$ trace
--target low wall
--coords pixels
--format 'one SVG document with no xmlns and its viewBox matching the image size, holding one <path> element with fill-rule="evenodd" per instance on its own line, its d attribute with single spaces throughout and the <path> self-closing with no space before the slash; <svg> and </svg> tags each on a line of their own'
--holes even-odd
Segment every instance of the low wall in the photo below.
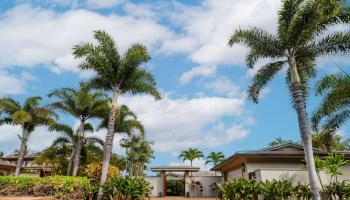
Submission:
<svg viewBox="0 0 350 200">
<path fill-rule="evenodd" d="M 158 197 L 160 192 L 161 194 L 163 191 L 163 179 L 162 181 L 161 177 L 157 176 L 148 176 L 144 178 L 146 179 L 145 180 L 149 182 L 152 188 L 151 195 L 153 197 Z"/>
</svg>

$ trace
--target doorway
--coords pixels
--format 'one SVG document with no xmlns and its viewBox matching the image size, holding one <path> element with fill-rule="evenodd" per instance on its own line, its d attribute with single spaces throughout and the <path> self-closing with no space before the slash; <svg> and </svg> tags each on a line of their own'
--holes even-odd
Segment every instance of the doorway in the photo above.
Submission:
<svg viewBox="0 0 350 200">
<path fill-rule="evenodd" d="M 185 196 L 185 184 L 184 180 L 167 180 L 166 183 L 166 195 L 169 196 Z"/>
</svg>

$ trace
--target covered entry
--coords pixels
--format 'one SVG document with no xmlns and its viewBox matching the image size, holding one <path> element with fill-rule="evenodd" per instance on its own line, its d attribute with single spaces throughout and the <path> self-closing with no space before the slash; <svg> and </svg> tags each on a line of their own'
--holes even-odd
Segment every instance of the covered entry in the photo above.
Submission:
<svg viewBox="0 0 350 200">
<path fill-rule="evenodd" d="M 153 172 L 159 172 L 162 180 L 162 186 L 161 186 L 163 190 L 162 194 L 159 196 L 167 196 L 167 191 L 166 193 L 167 187 L 166 183 L 167 181 L 167 173 L 170 172 L 180 172 L 184 173 L 183 180 L 184 178 L 185 188 L 185 196 L 189 196 L 191 180 L 190 181 L 189 174 L 191 172 L 198 172 L 200 168 L 199 167 L 183 166 L 163 166 L 159 167 L 152 167 L 149 169 Z"/>
</svg>

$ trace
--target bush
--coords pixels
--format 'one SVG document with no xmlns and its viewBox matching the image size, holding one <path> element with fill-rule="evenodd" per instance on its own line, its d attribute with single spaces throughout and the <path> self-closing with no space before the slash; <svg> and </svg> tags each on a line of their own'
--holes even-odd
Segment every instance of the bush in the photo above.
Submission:
<svg viewBox="0 0 350 200">
<path fill-rule="evenodd" d="M 239 179 L 231 179 L 226 182 L 218 184 L 218 187 L 219 199 L 226 200 L 253 200 L 257 199 L 257 198 L 260 193 L 260 185 L 257 181 L 253 180 L 248 180 L 241 178 Z"/>
<path fill-rule="evenodd" d="M 87 166 L 85 171 L 85 175 L 88 177 L 91 182 L 96 182 L 98 183 L 100 181 L 102 169 L 102 162 L 100 163 L 92 163 L 88 165 Z M 108 175 L 107 180 L 110 180 L 112 177 L 119 176 L 119 168 L 112 165 L 109 165 L 108 171 Z"/>
<path fill-rule="evenodd" d="M 54 176 L 42 178 L 36 177 L 20 177 L 0 176 L 0 195 L 31 196 L 52 196 L 58 199 L 84 199 L 88 196 L 90 188 L 90 184 L 88 178 L 78 177 L 74 177 Z"/>
<path fill-rule="evenodd" d="M 336 199 L 343 200 L 350 199 L 350 185 L 345 181 L 341 182 L 333 182 L 326 186 L 325 185 L 323 192 L 322 190 L 322 195 L 324 199 Z"/>
<path fill-rule="evenodd" d="M 148 199 L 150 198 L 151 190 L 150 184 L 142 177 L 136 177 L 132 178 L 126 177 L 113 177 L 112 179 L 105 184 L 104 189 L 105 199 L 122 200 L 139 200 Z"/>
<path fill-rule="evenodd" d="M 291 197 L 292 197 L 294 189 L 292 180 L 271 180 L 273 181 L 266 180 L 265 182 L 261 183 L 262 192 L 262 196 L 263 194 L 265 200 L 283 200 L 288 199 Z"/>
<path fill-rule="evenodd" d="M 297 185 L 294 189 L 293 196 L 296 198 L 294 199 L 303 200 L 309 200 L 313 197 L 312 196 L 311 190 L 309 185 L 302 185 L 301 184 Z"/>
</svg>

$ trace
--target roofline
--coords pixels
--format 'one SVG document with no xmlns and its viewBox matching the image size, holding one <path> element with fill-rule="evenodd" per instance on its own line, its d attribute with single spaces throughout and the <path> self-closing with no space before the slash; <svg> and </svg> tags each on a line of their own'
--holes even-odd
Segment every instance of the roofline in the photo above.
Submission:
<svg viewBox="0 0 350 200">
<path fill-rule="evenodd" d="M 218 170 L 229 162 L 233 160 L 243 156 L 248 157 L 287 157 L 302 158 L 305 156 L 304 151 L 249 151 L 245 152 L 238 152 L 227 158 L 213 167 L 213 168 L 210 169 L 213 171 L 220 171 Z M 343 157 L 350 160 L 350 151 L 335 151 L 334 154 L 341 154 L 345 156 Z M 329 153 L 325 151 L 320 151 L 314 150 L 314 154 L 320 156 L 327 156 Z"/>
</svg>

